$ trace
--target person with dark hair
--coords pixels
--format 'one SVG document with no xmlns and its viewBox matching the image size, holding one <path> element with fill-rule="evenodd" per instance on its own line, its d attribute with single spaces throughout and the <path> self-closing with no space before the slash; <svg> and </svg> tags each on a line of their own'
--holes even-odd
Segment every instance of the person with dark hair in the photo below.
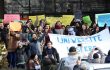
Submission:
<svg viewBox="0 0 110 70">
<path fill-rule="evenodd" d="M 64 35 L 68 35 L 68 28 L 71 26 L 67 25 L 66 26 L 64 31 Z"/>
<path fill-rule="evenodd" d="M 27 70 L 41 70 L 40 60 L 39 62 L 38 57 L 36 54 L 32 54 L 28 60 L 27 63 Z"/>
<path fill-rule="evenodd" d="M 0 34 L 1 40 L 5 45 L 6 49 L 8 46 L 8 35 L 9 31 L 8 26 L 6 23 L 5 25 L 1 24 L 0 29 Z"/>
<path fill-rule="evenodd" d="M 92 30 L 92 35 L 97 33 L 100 32 L 100 29 L 98 25 L 94 30 L 93 32 Z"/>
<path fill-rule="evenodd" d="M 29 43 L 30 42 L 26 39 L 20 37 L 19 41 L 18 39 L 16 46 L 17 44 L 16 55 L 16 64 L 17 68 L 24 69 L 25 69 L 26 54 L 25 56 L 26 53 L 25 50 L 27 46 L 28 48 Z M 27 57 L 29 57 L 28 55 Z"/>
<path fill-rule="evenodd" d="M 104 63 L 105 57 L 104 53 L 98 48 L 94 48 L 90 53 L 88 56 L 88 62 L 91 63 Z"/>
<path fill-rule="evenodd" d="M 62 26 L 62 23 L 59 21 L 58 20 L 55 24 L 54 29 L 55 33 L 58 34 L 64 34 L 64 30 Z"/>
<path fill-rule="evenodd" d="M 8 56 L 7 54 L 8 63 L 9 65 L 8 64 L 9 68 L 13 68 L 12 69 L 16 67 L 16 53 L 17 45 L 16 45 L 19 38 L 20 38 L 20 34 L 14 31 L 10 31 L 10 33 L 9 37 L 10 35 L 9 39 L 8 44 L 7 50 L 8 48 Z"/>
<path fill-rule="evenodd" d="M 110 51 L 109 49 L 108 54 L 105 59 L 105 63 L 110 63 Z"/>
<path fill-rule="evenodd" d="M 99 57 L 98 53 L 94 53 L 93 55 L 93 59 L 98 59 Z"/>
<path fill-rule="evenodd" d="M 73 70 L 90 70 L 90 67 L 88 62 L 84 61 L 83 61 L 79 63 L 76 63 L 78 64 L 74 66 Z"/>
<path fill-rule="evenodd" d="M 39 27 L 40 25 L 43 29 L 44 28 L 46 23 L 45 19 L 41 19 L 39 23 Z"/>
<path fill-rule="evenodd" d="M 43 61 L 43 70 L 56 70 L 57 63 L 59 63 L 59 55 L 57 51 L 53 46 L 52 48 L 52 42 L 50 40 L 47 44 L 47 47 L 44 49 L 42 55 L 43 59 L 42 63 Z"/>
<path fill-rule="evenodd" d="M 73 46 L 71 47 L 70 47 L 68 55 L 68 57 L 62 58 L 59 64 L 58 70 L 73 70 L 73 68 L 77 63 L 78 60 L 81 61 L 81 57 L 80 56 L 77 52 L 76 48 Z"/>
<path fill-rule="evenodd" d="M 34 54 L 33 53 L 38 55 L 39 58 L 42 59 L 42 52 L 39 40 L 38 36 L 35 34 L 33 34 L 32 37 L 32 41 L 29 46 L 30 48 L 30 54 Z"/>
</svg>

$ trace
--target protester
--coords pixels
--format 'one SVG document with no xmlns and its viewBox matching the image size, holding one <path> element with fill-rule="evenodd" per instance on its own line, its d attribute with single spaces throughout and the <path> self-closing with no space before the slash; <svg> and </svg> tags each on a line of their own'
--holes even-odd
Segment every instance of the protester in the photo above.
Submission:
<svg viewBox="0 0 110 70">
<path fill-rule="evenodd" d="M 5 25 L 1 24 L 0 28 L 0 32 L 1 40 L 2 41 L 4 42 L 6 49 L 8 46 L 8 35 L 9 31 L 8 26 L 6 23 Z"/>
<path fill-rule="evenodd" d="M 74 35 L 75 37 L 76 33 L 74 29 L 74 27 L 69 27 L 68 30 L 68 35 Z"/>
<path fill-rule="evenodd" d="M 59 55 L 57 51 L 53 46 L 52 48 L 52 42 L 50 40 L 47 44 L 47 46 L 43 51 L 42 58 L 43 56 L 43 70 L 56 70 L 57 64 L 58 62 L 59 64 Z"/>
<path fill-rule="evenodd" d="M 55 25 L 54 30 L 56 34 L 63 34 L 64 32 L 64 28 L 63 30 L 62 23 L 59 21 L 57 21 Z"/>
<path fill-rule="evenodd" d="M 27 27 L 31 28 L 33 31 L 34 29 L 35 28 L 31 19 L 28 19 L 26 23 Z"/>
<path fill-rule="evenodd" d="M 39 25 L 40 26 L 43 28 L 45 27 L 46 21 L 43 19 L 41 19 Z"/>
<path fill-rule="evenodd" d="M 21 38 L 18 42 L 17 40 L 17 46 L 18 46 L 16 50 L 16 62 L 17 68 L 25 69 L 26 54 L 25 49 L 27 47 L 28 47 L 29 42 L 22 38 L 22 40 Z"/>
<path fill-rule="evenodd" d="M 20 34 L 19 34 L 16 32 L 10 32 L 10 37 L 8 38 L 10 38 L 8 43 L 8 47 L 7 50 L 8 48 L 8 53 L 7 57 L 10 69 L 11 68 L 15 68 L 16 66 L 16 52 L 17 44 L 16 46 L 19 36 L 20 38 Z"/>
<path fill-rule="evenodd" d="M 87 27 L 84 23 L 82 26 L 82 29 L 80 35 L 82 36 L 86 36 L 90 35 L 88 29 L 87 31 Z"/>
<path fill-rule="evenodd" d="M 40 26 L 36 27 L 33 24 L 31 19 L 28 19 L 26 23 L 27 24 L 22 25 L 22 32 L 18 31 L 19 32 L 13 31 L 9 31 L 8 24 L 0 26 L 0 33 L 1 39 L 5 44 L 6 47 L 8 51 L 7 60 L 8 58 L 9 67 L 12 68 L 16 68 L 14 67 L 25 69 L 25 64 L 27 61 L 27 70 L 41 70 L 41 65 L 42 63 L 42 69 L 45 70 L 53 70 L 57 69 L 57 65 L 59 64 L 58 70 L 75 70 L 72 68 L 76 68 L 81 69 L 81 67 L 84 67 L 83 70 L 86 70 L 86 63 L 82 63 L 81 58 L 77 51 L 75 47 L 71 47 L 69 50 L 68 57 L 62 58 L 60 62 L 60 64 L 59 61 L 59 54 L 54 46 L 52 46 L 52 42 L 51 42 L 49 37 L 49 33 L 54 34 L 66 35 L 81 36 L 89 36 L 97 33 L 100 32 L 100 27 L 95 23 L 93 24 L 91 28 L 86 24 L 81 23 L 81 21 L 76 22 L 73 21 L 74 24 L 68 25 L 66 27 L 59 21 L 55 22 L 54 26 L 52 28 L 49 23 L 48 25 L 46 22 L 47 21 L 42 19 L 38 25 Z M 109 51 L 107 56 L 105 59 L 105 56 L 102 51 L 98 48 L 97 50 L 96 48 L 92 50 L 88 57 L 88 62 L 93 63 L 108 63 L 110 62 L 109 59 L 110 51 Z M 18 40 L 21 36 L 22 39 Z M 41 61 L 41 64 L 40 63 Z"/>
<path fill-rule="evenodd" d="M 50 40 L 49 35 L 47 34 L 52 33 L 53 33 L 53 32 L 49 24 L 46 24 L 44 29 L 45 41 L 44 47 L 45 45 L 46 47 L 47 42 L 51 41 Z"/>
<path fill-rule="evenodd" d="M 39 47 L 38 36 L 35 34 L 33 34 L 32 37 L 32 42 L 30 44 L 30 50 L 31 56 L 33 54 L 37 54 L 40 59 L 41 59 L 42 53 L 40 45 Z"/>
<path fill-rule="evenodd" d="M 77 63 L 78 60 L 81 60 L 81 56 L 77 53 L 76 48 L 72 46 L 73 47 L 70 47 L 68 55 L 68 57 L 62 58 L 59 64 L 59 66 L 58 70 L 73 70 L 73 68 Z"/>
<path fill-rule="evenodd" d="M 27 67 L 26 65 L 27 69 L 28 70 L 41 70 L 41 67 L 40 62 L 37 55 L 36 54 L 32 54 L 28 60 L 27 63 Z"/>
<path fill-rule="evenodd" d="M 75 28 L 76 36 L 80 36 L 81 30 L 81 23 L 80 22 L 76 22 L 75 24 Z"/>
<path fill-rule="evenodd" d="M 64 33 L 64 35 L 68 35 L 68 28 L 71 26 L 67 25 L 65 28 Z"/>
<path fill-rule="evenodd" d="M 92 50 L 88 56 L 88 62 L 91 63 L 104 63 L 105 59 L 105 54 L 98 48 L 96 48 Z"/>
<path fill-rule="evenodd" d="M 92 32 L 92 34 L 96 34 L 96 33 L 100 32 L 98 25 Z"/>
</svg>

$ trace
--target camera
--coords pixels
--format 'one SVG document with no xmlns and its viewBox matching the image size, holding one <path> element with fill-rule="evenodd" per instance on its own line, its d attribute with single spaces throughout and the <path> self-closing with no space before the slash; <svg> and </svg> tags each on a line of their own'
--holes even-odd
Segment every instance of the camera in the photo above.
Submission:
<svg viewBox="0 0 110 70">
<path fill-rule="evenodd" d="M 82 46 L 82 44 L 77 44 L 77 46 Z"/>
</svg>

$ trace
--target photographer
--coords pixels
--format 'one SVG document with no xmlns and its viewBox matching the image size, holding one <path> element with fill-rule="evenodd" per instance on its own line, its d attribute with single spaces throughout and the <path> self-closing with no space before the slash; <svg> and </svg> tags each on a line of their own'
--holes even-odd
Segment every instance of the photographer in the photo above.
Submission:
<svg viewBox="0 0 110 70">
<path fill-rule="evenodd" d="M 20 39 L 22 40 L 17 41 L 17 43 L 16 56 L 17 60 L 16 61 L 17 68 L 20 68 L 25 69 L 25 63 L 26 59 L 25 56 L 26 52 L 25 54 L 25 48 L 28 46 L 29 42 L 29 41 L 25 39 Z"/>
<path fill-rule="evenodd" d="M 88 62 L 91 63 L 104 63 L 105 57 L 104 53 L 98 48 L 94 48 L 90 53 L 88 56 Z"/>
</svg>

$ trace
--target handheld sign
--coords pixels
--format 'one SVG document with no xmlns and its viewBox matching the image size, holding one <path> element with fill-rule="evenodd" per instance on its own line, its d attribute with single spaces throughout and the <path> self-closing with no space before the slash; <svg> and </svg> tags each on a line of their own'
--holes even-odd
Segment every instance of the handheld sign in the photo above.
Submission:
<svg viewBox="0 0 110 70">
<path fill-rule="evenodd" d="M 12 31 L 21 31 L 21 23 L 17 22 L 10 22 L 9 27 L 11 32 Z"/>
</svg>

